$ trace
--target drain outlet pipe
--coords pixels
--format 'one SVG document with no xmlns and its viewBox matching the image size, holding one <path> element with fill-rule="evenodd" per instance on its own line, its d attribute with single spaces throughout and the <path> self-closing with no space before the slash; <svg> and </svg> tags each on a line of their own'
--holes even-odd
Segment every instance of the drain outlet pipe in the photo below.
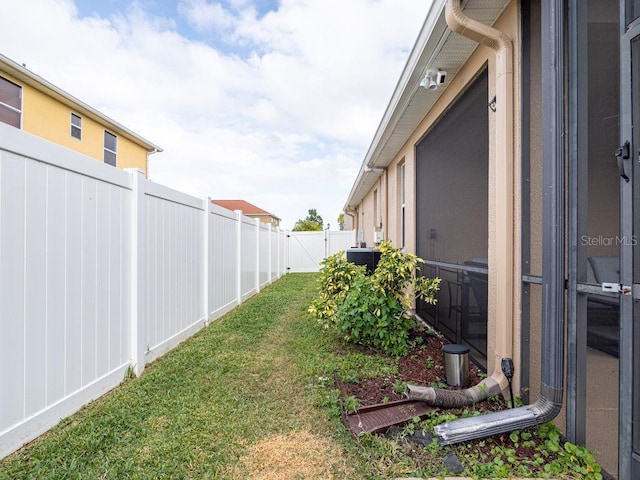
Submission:
<svg viewBox="0 0 640 480">
<path fill-rule="evenodd" d="M 433 406 L 444 408 L 459 408 L 472 405 L 482 401 L 491 396 L 499 395 L 502 391 L 501 385 L 498 381 L 491 377 L 487 377 L 475 386 L 461 390 L 452 390 L 412 385 L 406 385 L 404 394 L 406 398 L 425 402 Z"/>
<path fill-rule="evenodd" d="M 547 43 L 542 46 L 543 96 L 543 145 L 543 249 L 541 390 L 538 399 L 530 405 L 453 421 L 436 426 L 434 431 L 443 445 L 462 442 L 538 425 L 552 420 L 561 410 L 563 392 L 564 320 L 564 201 L 562 189 L 564 182 L 563 140 L 562 131 L 563 120 L 562 99 L 563 90 L 562 51 L 563 28 L 562 21 L 562 0 L 543 1 L 542 24 L 543 37 Z M 511 40 L 503 33 L 463 15 L 459 0 L 448 0 L 446 6 L 446 21 L 453 31 L 493 49 L 496 54 L 496 96 L 499 102 L 496 120 L 496 170 L 505 169 L 506 175 L 498 174 L 498 180 L 510 181 L 511 185 L 496 183 L 497 194 L 509 192 L 511 206 L 498 210 L 496 222 L 507 234 L 496 239 L 498 255 L 496 278 L 499 293 L 503 286 L 510 296 L 514 292 L 506 279 L 514 277 L 506 272 L 507 265 L 500 260 L 505 252 L 512 255 L 513 230 L 505 223 L 514 221 L 503 216 L 512 207 L 513 183 L 511 174 L 513 166 L 513 60 Z M 513 304 L 498 297 L 498 333 L 503 321 L 509 319 L 505 306 Z M 505 336 L 498 334 L 497 349 L 505 349 L 502 358 L 509 357 Z M 501 248 L 506 237 L 511 244 Z"/>
<path fill-rule="evenodd" d="M 476 385 L 467 389 L 459 390 L 449 390 L 422 386 L 406 385 L 404 394 L 408 399 L 422 401 L 434 406 L 444 408 L 460 408 L 478 403 L 485 400 L 489 397 L 499 395 L 502 391 L 501 384 L 492 377 L 487 377 Z M 513 395 L 511 387 L 511 379 L 513 375 L 513 362 L 509 357 L 502 360 L 502 370 L 509 383 L 509 391 L 512 408 L 514 404 Z"/>
</svg>

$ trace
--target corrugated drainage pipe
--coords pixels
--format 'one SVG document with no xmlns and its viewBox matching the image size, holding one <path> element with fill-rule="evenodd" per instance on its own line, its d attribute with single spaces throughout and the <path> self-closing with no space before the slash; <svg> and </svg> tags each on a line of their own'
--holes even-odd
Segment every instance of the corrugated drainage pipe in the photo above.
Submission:
<svg viewBox="0 0 640 480">
<path fill-rule="evenodd" d="M 502 392 L 501 384 L 495 379 L 491 377 L 487 377 L 483 381 L 472 387 L 461 390 L 449 390 L 436 388 L 411 385 L 407 385 L 405 389 L 405 396 L 411 400 L 417 400 L 425 402 L 433 406 L 447 408 L 458 408 L 475 404 L 482 401 L 491 396 L 497 395 Z"/>
<path fill-rule="evenodd" d="M 442 444 L 453 444 L 538 425 L 551 420 L 559 413 L 562 401 L 563 355 L 562 282 L 564 276 L 562 262 L 564 235 L 562 228 L 562 199 L 557 188 L 549 188 L 543 199 L 543 211 L 548 212 L 552 217 L 543 239 L 550 247 L 543 255 L 543 302 L 545 309 L 543 313 L 542 328 L 543 353 L 542 358 L 542 387 L 538 399 L 531 405 L 453 421 L 436 426 L 435 431 Z M 513 162 L 513 58 L 511 41 L 506 34 L 467 17 L 462 11 L 459 0 L 448 0 L 446 7 L 446 21 L 453 31 L 489 47 L 496 52 L 496 95 L 499 100 L 501 113 L 496 119 L 496 157 L 497 169 L 503 168 L 510 173 Z M 474 397 L 480 389 L 483 397 L 488 397 L 498 384 L 501 392 L 505 377 L 497 370 L 479 385 L 456 394 L 456 402 L 464 397 Z M 559 148 L 549 154 L 549 159 L 543 168 L 543 184 L 552 186 L 562 179 L 561 161 Z M 507 294 L 511 295 L 512 290 L 508 283 L 510 276 L 507 270 L 510 266 L 498 259 L 496 273 L 498 287 L 508 286 Z M 559 16 L 552 5 L 547 17 L 543 16 L 550 24 L 549 38 L 556 38 Z M 560 97 L 558 74 L 555 79 L 549 81 L 551 104 L 555 106 Z M 497 337 L 497 354 L 506 353 L 511 347 L 507 345 L 511 334 L 511 326 L 507 334 Z M 550 64 L 557 70 L 557 63 L 562 56 L 557 44 L 549 44 Z M 505 309 L 513 303 L 498 300 L 498 315 L 504 323 L 508 313 Z M 432 391 L 421 392 L 427 396 L 433 395 L 433 401 L 444 401 L 443 393 Z M 513 195 L 512 187 L 503 183 L 495 187 Z M 508 229 L 505 238 L 499 238 L 496 242 L 512 242 L 513 238 Z M 551 149 L 560 140 L 547 137 Z M 511 203 L 500 212 L 503 216 L 510 213 Z M 513 220 L 504 216 L 496 222 Z M 512 245 L 506 245 L 508 252 L 512 252 Z M 502 176 L 509 183 L 509 176 Z M 552 121 L 560 120 L 556 116 Z"/>
</svg>

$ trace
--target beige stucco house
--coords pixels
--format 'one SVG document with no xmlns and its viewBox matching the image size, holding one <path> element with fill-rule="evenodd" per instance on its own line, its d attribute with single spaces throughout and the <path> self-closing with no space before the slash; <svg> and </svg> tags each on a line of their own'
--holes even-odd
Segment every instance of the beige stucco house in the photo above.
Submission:
<svg viewBox="0 0 640 480">
<path fill-rule="evenodd" d="M 513 385 L 526 406 L 495 418 L 478 420 L 479 426 L 453 422 L 438 431 L 447 442 L 473 437 L 472 429 L 488 434 L 554 420 L 570 441 L 588 446 L 609 474 L 620 479 L 640 479 L 640 252 L 638 243 L 640 200 L 639 129 L 632 126 L 640 120 L 640 82 L 632 80 L 640 75 L 640 1 L 625 0 L 434 0 L 426 13 L 425 22 L 358 173 L 344 208 L 346 224 L 358 231 L 358 240 L 369 246 L 384 237 L 425 259 L 424 274 L 443 278 L 437 307 L 416 302 L 416 314 L 442 331 L 451 341 L 469 346 L 472 359 L 487 370 L 488 378 L 507 394 L 502 359 L 511 358 L 515 366 Z"/>
</svg>

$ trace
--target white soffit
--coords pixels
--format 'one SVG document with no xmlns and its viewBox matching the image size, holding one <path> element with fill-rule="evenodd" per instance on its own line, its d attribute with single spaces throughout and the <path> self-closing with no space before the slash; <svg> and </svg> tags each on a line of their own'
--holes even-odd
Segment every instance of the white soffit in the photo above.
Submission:
<svg viewBox="0 0 640 480">
<path fill-rule="evenodd" d="M 352 211 L 376 183 L 381 174 L 380 170 L 372 170 L 386 168 L 393 160 L 444 91 L 477 47 L 477 43 L 454 33 L 447 27 L 444 13 L 446 0 L 433 0 L 432 4 L 419 35 L 374 137 L 362 164 L 345 206 L 345 211 Z M 468 0 L 463 6 L 464 13 L 474 19 L 492 27 L 511 0 Z M 425 72 L 430 69 L 447 71 L 446 86 L 434 90 L 427 90 L 419 86 Z"/>
</svg>

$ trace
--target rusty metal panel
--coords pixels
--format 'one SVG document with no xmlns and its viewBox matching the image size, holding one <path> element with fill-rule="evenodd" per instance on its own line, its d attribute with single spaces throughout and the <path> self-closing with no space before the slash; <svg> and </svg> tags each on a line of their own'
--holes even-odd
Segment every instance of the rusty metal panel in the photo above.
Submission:
<svg viewBox="0 0 640 480">
<path fill-rule="evenodd" d="M 435 409 L 424 402 L 406 399 L 386 403 L 366 406 L 361 407 L 354 411 L 347 414 L 345 421 L 350 430 L 356 435 L 364 433 L 375 433 L 384 431 L 391 426 L 405 423 L 416 417 L 422 416 Z"/>
</svg>

